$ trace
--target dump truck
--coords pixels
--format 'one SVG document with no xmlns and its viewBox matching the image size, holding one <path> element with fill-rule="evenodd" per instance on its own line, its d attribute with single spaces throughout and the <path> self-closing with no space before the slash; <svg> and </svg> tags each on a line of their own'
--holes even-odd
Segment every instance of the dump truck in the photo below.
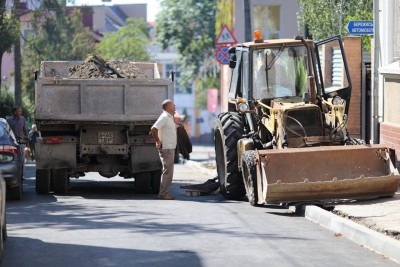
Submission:
<svg viewBox="0 0 400 267">
<path fill-rule="evenodd" d="M 125 178 L 134 178 L 134 183 L 137 190 L 148 193 L 158 193 L 159 189 L 162 167 L 156 147 L 154 138 L 149 134 L 152 126 L 162 112 L 161 102 L 166 99 L 173 99 L 173 75 L 166 79 L 161 79 L 156 63 L 136 62 L 125 62 L 124 67 L 140 70 L 140 75 L 131 74 L 122 68 L 120 64 L 113 65 L 98 59 L 90 61 L 89 67 L 85 71 L 92 75 L 84 76 L 75 74 L 83 71 L 82 66 L 89 62 L 77 61 L 45 61 L 41 63 L 40 70 L 36 73 L 35 82 L 35 121 L 42 136 L 37 140 L 36 149 L 36 190 L 38 194 L 58 193 L 62 194 L 68 192 L 70 179 L 82 177 L 88 172 L 96 172 L 107 178 L 118 176 Z M 99 71 L 107 76 L 98 75 Z"/>
<path fill-rule="evenodd" d="M 350 137 L 347 127 L 348 116 L 352 86 L 341 37 L 337 36 L 318 42 L 298 36 L 293 39 L 264 40 L 258 30 L 252 42 L 241 43 L 229 48 L 230 61 L 229 66 L 232 70 L 228 96 L 228 111 L 218 114 L 214 133 L 217 171 L 220 192 L 225 198 L 240 199 L 246 197 L 251 205 L 273 204 L 296 205 L 300 203 L 328 203 L 340 200 L 391 196 L 399 189 L 400 175 L 394 164 L 393 151 L 381 144 L 369 145 L 360 139 Z"/>
</svg>

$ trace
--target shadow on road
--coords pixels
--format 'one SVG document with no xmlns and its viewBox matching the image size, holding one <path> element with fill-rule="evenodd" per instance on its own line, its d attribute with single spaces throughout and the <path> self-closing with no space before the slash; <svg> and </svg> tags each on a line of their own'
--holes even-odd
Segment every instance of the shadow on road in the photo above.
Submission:
<svg viewBox="0 0 400 267">
<path fill-rule="evenodd" d="M 2 267 L 22 267 L 51 266 L 65 267 L 70 266 L 90 267 L 115 266 L 121 267 L 126 266 L 149 266 L 153 267 L 178 266 L 191 266 L 195 267 L 202 266 L 200 259 L 196 253 L 190 250 L 174 251 L 158 251 L 129 249 L 106 247 L 67 244 L 47 243 L 37 239 L 18 237 L 9 237 L 6 243 L 4 259 L 1 264 Z"/>
</svg>

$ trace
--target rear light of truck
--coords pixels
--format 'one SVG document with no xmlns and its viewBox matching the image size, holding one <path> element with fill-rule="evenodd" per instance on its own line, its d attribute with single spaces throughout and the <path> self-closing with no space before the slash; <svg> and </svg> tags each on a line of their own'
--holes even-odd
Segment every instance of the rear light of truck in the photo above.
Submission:
<svg viewBox="0 0 400 267">
<path fill-rule="evenodd" d="M 61 137 L 44 137 L 43 139 L 42 137 L 42 142 L 45 144 L 54 144 L 63 142 L 63 138 Z"/>
</svg>

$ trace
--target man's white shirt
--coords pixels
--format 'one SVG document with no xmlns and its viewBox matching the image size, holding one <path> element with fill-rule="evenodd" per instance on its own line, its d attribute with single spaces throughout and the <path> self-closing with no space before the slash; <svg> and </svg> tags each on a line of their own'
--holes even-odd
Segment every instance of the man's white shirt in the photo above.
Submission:
<svg viewBox="0 0 400 267">
<path fill-rule="evenodd" d="M 174 117 L 166 111 L 163 111 L 163 112 L 154 124 L 153 127 L 159 130 L 159 137 L 161 141 L 162 145 L 162 149 L 176 149 L 177 143 L 177 137 L 176 126 L 174 121 Z"/>
</svg>

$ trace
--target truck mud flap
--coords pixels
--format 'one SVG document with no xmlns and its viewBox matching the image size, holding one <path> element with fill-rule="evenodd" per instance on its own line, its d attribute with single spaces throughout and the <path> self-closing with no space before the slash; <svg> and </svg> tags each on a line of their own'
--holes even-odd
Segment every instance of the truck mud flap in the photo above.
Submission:
<svg viewBox="0 0 400 267">
<path fill-rule="evenodd" d="M 400 181 L 399 173 L 390 160 L 388 148 L 383 145 L 357 145 L 353 146 L 332 146 L 282 149 L 278 150 L 263 150 L 257 151 L 258 192 L 259 202 L 270 203 L 291 203 L 307 201 L 331 201 L 347 199 L 360 199 L 378 197 L 391 196 L 398 190 Z"/>
</svg>

